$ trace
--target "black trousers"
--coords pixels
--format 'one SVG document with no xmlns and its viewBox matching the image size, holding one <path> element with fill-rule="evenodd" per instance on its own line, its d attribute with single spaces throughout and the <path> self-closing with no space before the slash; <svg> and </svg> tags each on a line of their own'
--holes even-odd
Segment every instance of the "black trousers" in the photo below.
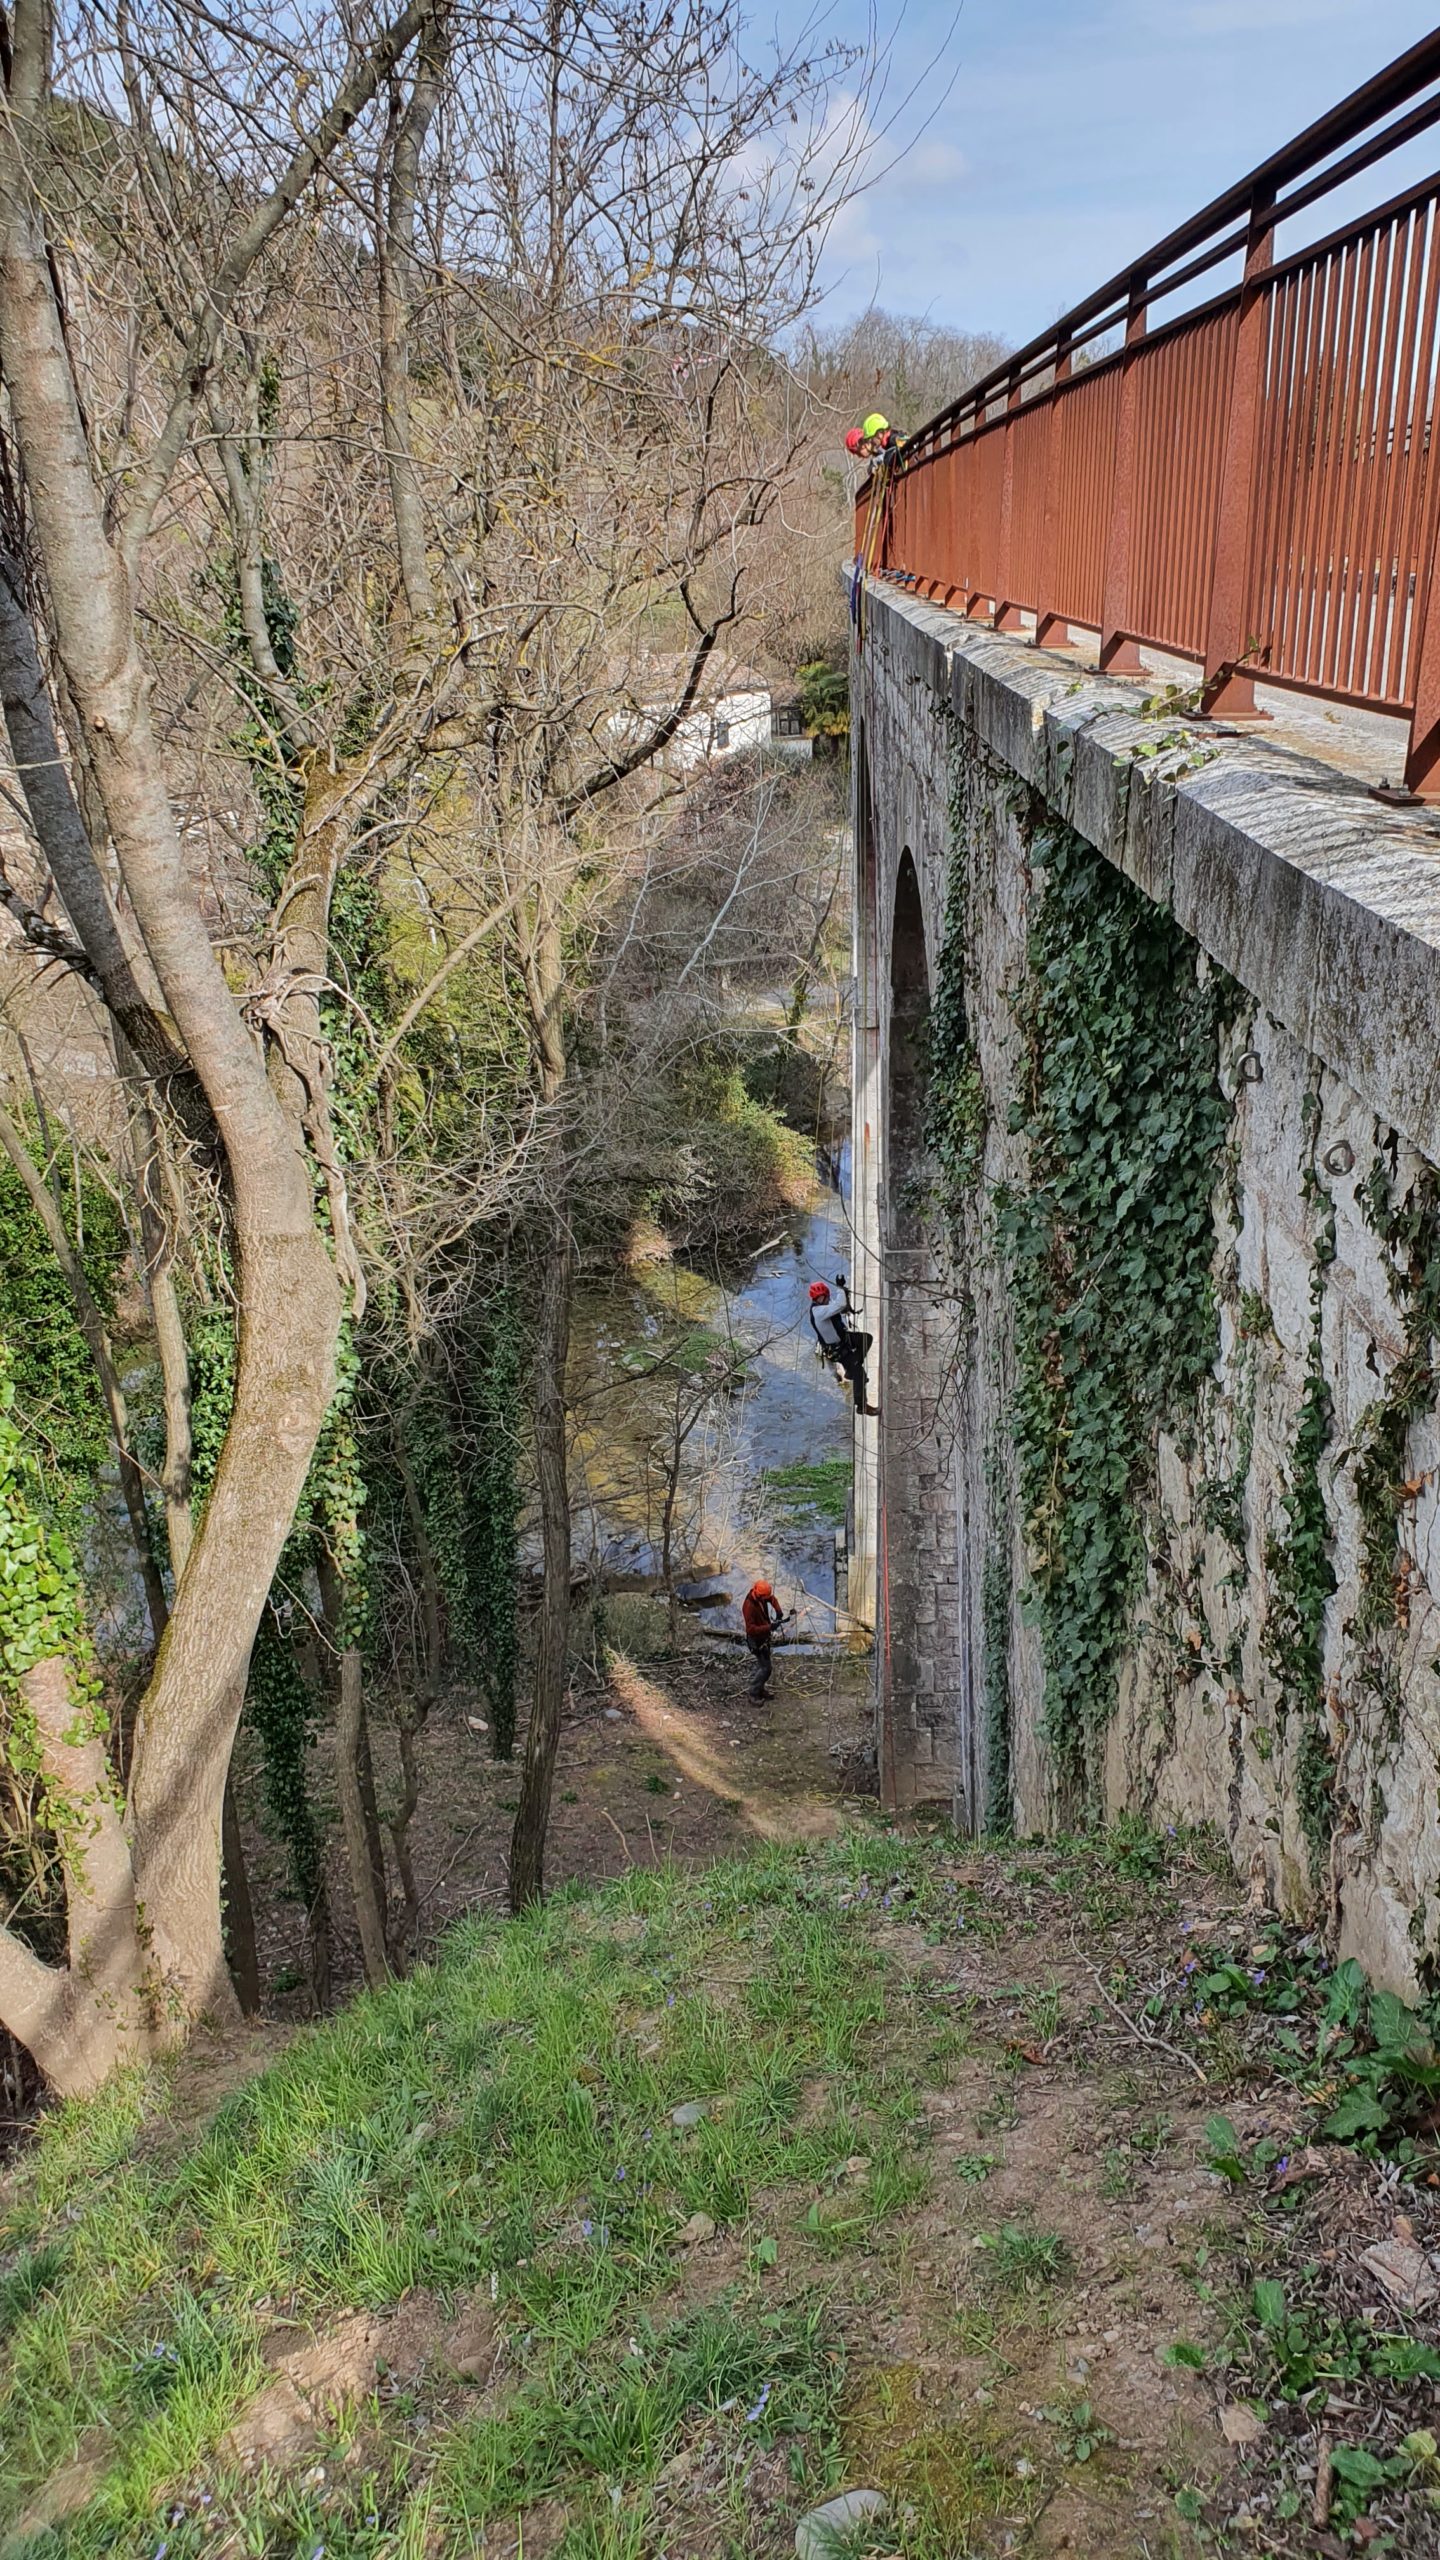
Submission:
<svg viewBox="0 0 1440 2560">
<path fill-rule="evenodd" d="M 836 1353 L 836 1363 L 852 1386 L 857 1404 L 867 1402 L 866 1360 L 874 1339 L 870 1334 L 853 1331 L 847 1328 L 844 1339 Z"/>
<path fill-rule="evenodd" d="M 749 1634 L 746 1638 L 747 1648 L 753 1660 L 749 1694 L 755 1698 L 762 1696 L 771 1681 L 773 1669 L 771 1635 L 767 1633 L 763 1635 Z"/>
</svg>

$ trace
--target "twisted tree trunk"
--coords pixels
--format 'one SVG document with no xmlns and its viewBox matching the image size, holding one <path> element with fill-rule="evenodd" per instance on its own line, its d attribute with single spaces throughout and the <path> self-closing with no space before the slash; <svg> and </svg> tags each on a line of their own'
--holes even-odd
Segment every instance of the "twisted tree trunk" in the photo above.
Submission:
<svg viewBox="0 0 1440 2560">
<path fill-rule="evenodd" d="M 512 1910 L 518 1912 L 543 1897 L 545 1850 L 566 1683 L 571 1571 L 571 1530 L 567 1467 L 565 1386 L 570 1330 L 574 1247 L 560 1214 L 555 1216 L 542 1270 L 539 1317 L 534 1348 L 534 1437 L 540 1503 L 543 1578 L 533 1695 L 511 1851 L 509 1889 Z"/>
</svg>

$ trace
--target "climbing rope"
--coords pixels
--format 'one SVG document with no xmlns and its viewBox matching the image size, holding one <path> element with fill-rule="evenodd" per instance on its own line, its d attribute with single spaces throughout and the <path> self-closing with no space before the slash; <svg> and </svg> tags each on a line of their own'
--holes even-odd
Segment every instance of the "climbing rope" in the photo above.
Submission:
<svg viewBox="0 0 1440 2560">
<path fill-rule="evenodd" d="M 858 650 L 863 651 L 865 630 L 866 584 L 883 552 L 891 521 L 894 477 L 897 456 L 886 450 L 878 456 L 871 477 L 866 522 L 852 572 L 851 617 L 856 629 Z"/>
</svg>

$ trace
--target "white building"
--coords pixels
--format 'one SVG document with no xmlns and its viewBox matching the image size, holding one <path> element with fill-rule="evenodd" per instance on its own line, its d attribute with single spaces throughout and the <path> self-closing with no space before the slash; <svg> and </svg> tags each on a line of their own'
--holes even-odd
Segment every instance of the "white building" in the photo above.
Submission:
<svg viewBox="0 0 1440 2560">
<path fill-rule="evenodd" d="M 730 666 L 715 668 L 713 660 L 700 699 L 684 716 L 659 760 L 674 773 L 690 774 L 703 764 L 773 746 L 781 754 L 810 756 L 814 743 L 804 731 L 797 705 L 792 700 L 777 706 L 771 690 L 754 673 Z M 684 660 L 652 663 L 644 672 L 645 694 L 634 708 L 613 714 L 607 725 L 609 737 L 617 743 L 645 737 L 670 711 L 689 674 Z"/>
</svg>

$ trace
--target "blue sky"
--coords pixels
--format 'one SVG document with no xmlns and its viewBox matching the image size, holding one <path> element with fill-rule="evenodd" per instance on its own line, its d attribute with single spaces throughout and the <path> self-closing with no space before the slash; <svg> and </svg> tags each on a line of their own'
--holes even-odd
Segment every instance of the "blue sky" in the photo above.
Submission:
<svg viewBox="0 0 1440 2560">
<path fill-rule="evenodd" d="M 954 70 L 950 100 L 877 186 L 843 213 L 828 253 L 826 317 L 841 321 L 876 300 L 888 308 L 1023 341 L 1435 26 L 1434 0 L 964 0 L 950 43 L 951 0 L 912 0 L 895 30 L 890 89 L 893 106 L 943 45 L 947 72 L 930 75 L 928 95 Z M 839 25 L 859 25 L 861 0 L 840 0 Z M 805 0 L 785 0 L 783 17 Z"/>
</svg>

